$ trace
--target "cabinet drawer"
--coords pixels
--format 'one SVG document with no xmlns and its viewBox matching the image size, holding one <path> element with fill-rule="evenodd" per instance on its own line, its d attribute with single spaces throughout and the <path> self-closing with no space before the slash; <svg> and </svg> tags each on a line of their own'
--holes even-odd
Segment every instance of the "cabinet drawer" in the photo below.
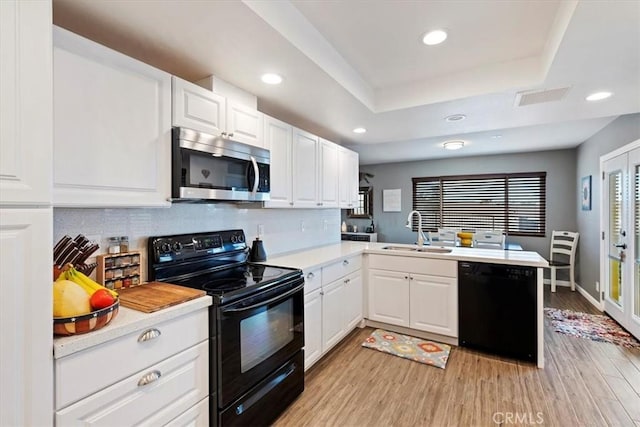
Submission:
<svg viewBox="0 0 640 427">
<path fill-rule="evenodd" d="M 208 376 L 208 342 L 203 342 L 159 363 L 149 367 L 62 410 L 56 412 L 56 426 L 81 426 L 104 425 L 120 426 L 141 424 L 154 426 L 166 424 L 206 397 L 209 391 Z M 95 360 L 96 370 L 109 370 L 110 365 L 106 361 Z M 83 380 L 87 381 L 92 377 L 84 377 Z"/>
<path fill-rule="evenodd" d="M 315 269 L 309 270 L 304 270 L 303 273 L 305 281 L 305 286 L 304 291 L 305 295 L 321 287 L 322 283 L 322 270 L 319 268 Z"/>
<path fill-rule="evenodd" d="M 208 338 L 208 309 L 203 309 L 198 311 L 145 328 L 116 339 L 57 360 L 55 364 L 55 408 L 60 409 L 165 359 Z M 147 337 L 142 337 L 148 332 Z"/>
<path fill-rule="evenodd" d="M 375 269 L 397 271 L 403 272 L 425 274 L 437 276 L 452 277 L 457 277 L 457 261 L 427 258 L 409 257 L 387 255 L 369 254 L 369 267 Z"/>
<path fill-rule="evenodd" d="M 202 427 L 210 425 L 209 420 L 209 398 L 207 397 L 179 416 L 166 425 L 166 427 Z"/>
<path fill-rule="evenodd" d="M 359 254 L 358 256 L 347 258 L 346 257 L 330 265 L 322 268 L 322 281 L 323 286 L 360 269 L 362 257 Z"/>
</svg>

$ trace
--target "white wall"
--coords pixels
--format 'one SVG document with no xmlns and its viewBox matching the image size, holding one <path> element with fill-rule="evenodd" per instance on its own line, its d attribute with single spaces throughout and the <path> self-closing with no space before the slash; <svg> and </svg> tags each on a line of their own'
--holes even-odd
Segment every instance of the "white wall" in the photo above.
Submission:
<svg viewBox="0 0 640 427">
<path fill-rule="evenodd" d="M 146 278 L 146 255 L 147 237 L 152 236 L 211 231 L 240 228 L 244 230 L 249 242 L 256 237 L 259 223 L 264 226 L 264 244 L 268 257 L 292 251 L 340 242 L 340 209 L 263 209 L 240 204 L 199 204 L 177 203 L 168 208 L 103 209 L 76 209 L 58 208 L 54 209 L 54 243 L 66 234 L 74 237 L 80 233 L 99 242 L 100 250 L 96 253 L 106 253 L 108 238 L 114 236 L 129 236 L 130 250 L 139 250 L 143 252 L 143 278 Z M 303 221 L 305 231 L 301 231 Z"/>
</svg>

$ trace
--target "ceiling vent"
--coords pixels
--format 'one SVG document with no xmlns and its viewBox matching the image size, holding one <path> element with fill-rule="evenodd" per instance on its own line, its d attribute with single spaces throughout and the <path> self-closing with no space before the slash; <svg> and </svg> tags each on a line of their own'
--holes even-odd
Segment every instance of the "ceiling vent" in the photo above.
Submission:
<svg viewBox="0 0 640 427">
<path fill-rule="evenodd" d="M 570 88 L 565 86 L 564 88 L 548 89 L 535 90 L 519 92 L 516 95 L 515 102 L 515 106 L 523 106 L 551 102 L 561 100 L 566 95 Z"/>
</svg>

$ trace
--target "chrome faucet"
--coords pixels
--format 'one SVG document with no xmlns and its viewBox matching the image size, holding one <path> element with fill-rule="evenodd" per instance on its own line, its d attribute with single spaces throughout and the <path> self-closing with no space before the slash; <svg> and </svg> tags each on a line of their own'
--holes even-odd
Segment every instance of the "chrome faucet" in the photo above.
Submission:
<svg viewBox="0 0 640 427">
<path fill-rule="evenodd" d="M 422 230 L 422 217 L 419 211 L 414 210 L 409 213 L 407 220 L 406 227 L 407 228 L 411 229 L 411 221 L 414 214 L 418 214 L 418 227 L 417 242 L 418 246 L 424 246 L 425 242 L 429 240 L 425 237 L 425 236 Z"/>
</svg>

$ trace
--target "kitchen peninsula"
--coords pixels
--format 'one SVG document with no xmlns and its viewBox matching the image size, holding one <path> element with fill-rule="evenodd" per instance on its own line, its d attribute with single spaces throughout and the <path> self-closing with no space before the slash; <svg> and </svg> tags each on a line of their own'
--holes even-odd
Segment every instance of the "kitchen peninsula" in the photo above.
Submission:
<svg viewBox="0 0 640 427">
<path fill-rule="evenodd" d="M 460 309 L 458 299 L 458 265 L 462 263 L 476 263 L 530 269 L 534 278 L 535 326 L 536 354 L 532 358 L 540 369 L 544 367 L 543 328 L 543 269 L 549 263 L 536 252 L 472 248 L 447 248 L 398 244 L 363 242 L 343 242 L 269 258 L 269 264 L 303 269 L 305 277 L 305 370 L 310 367 L 358 325 L 387 328 L 395 331 L 451 344 L 458 345 L 458 317 Z M 359 306 L 360 310 L 354 310 L 354 305 Z"/>
</svg>

